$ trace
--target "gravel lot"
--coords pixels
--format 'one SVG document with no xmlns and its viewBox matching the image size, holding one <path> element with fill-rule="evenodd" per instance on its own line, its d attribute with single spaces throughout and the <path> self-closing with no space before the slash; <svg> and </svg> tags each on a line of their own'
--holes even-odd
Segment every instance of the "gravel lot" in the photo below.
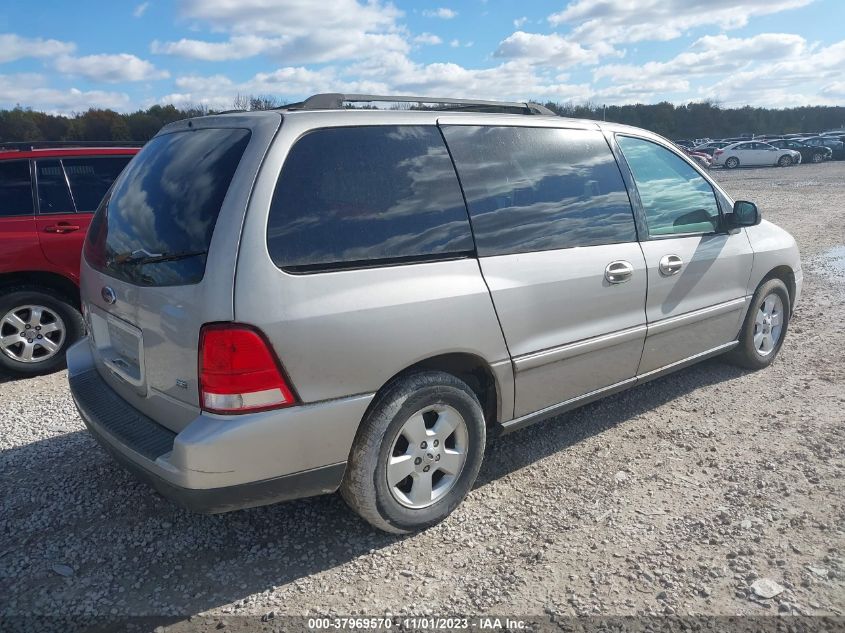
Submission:
<svg viewBox="0 0 845 633">
<path fill-rule="evenodd" d="M 84 430 L 68 395 L 65 372 L 29 380 L 0 379 L 0 615 L 168 615 L 175 621 L 197 613 L 212 631 L 219 618 L 233 615 L 434 613 L 439 614 L 706 614 L 845 614 L 845 282 L 845 161 L 819 165 L 713 172 L 733 196 L 756 201 L 765 215 L 796 235 L 804 257 L 805 289 L 779 360 L 770 369 L 750 374 L 715 359 L 493 442 L 476 489 L 450 519 L 422 534 L 401 538 L 375 532 L 332 496 L 215 516 L 197 516 L 172 506 L 114 464 Z M 757 598 L 750 586 L 759 579 L 771 579 L 785 590 L 773 599 Z"/>
</svg>

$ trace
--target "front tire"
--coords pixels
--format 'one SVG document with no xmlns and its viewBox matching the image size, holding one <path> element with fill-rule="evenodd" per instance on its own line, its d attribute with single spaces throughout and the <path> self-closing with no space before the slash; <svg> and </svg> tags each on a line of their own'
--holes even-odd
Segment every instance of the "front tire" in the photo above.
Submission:
<svg viewBox="0 0 845 633">
<path fill-rule="evenodd" d="M 0 368 L 15 375 L 28 376 L 53 372 L 64 367 L 66 349 L 84 334 L 84 324 L 81 315 L 68 298 L 50 289 L 33 286 L 21 286 L 12 288 L 4 288 L 0 302 Z"/>
<path fill-rule="evenodd" d="M 782 155 L 778 161 L 778 165 L 782 167 L 787 167 L 792 165 L 793 164 L 793 160 L 791 156 L 787 155 Z"/>
<path fill-rule="evenodd" d="M 725 162 L 725 167 L 728 169 L 733 169 L 739 166 L 739 161 L 740 160 L 735 157 L 729 157 Z"/>
<path fill-rule="evenodd" d="M 402 534 L 424 529 L 441 521 L 455 509 L 470 491 L 481 465 L 486 441 L 486 429 L 483 410 L 474 392 L 461 380 L 444 372 L 431 371 L 412 374 L 395 381 L 377 396 L 355 439 L 340 492 L 348 505 L 373 526 L 387 532 Z"/>
<path fill-rule="evenodd" d="M 769 366 L 779 353 L 786 335 L 791 315 L 791 305 L 788 289 L 781 279 L 770 279 L 759 286 L 754 295 L 740 334 L 740 344 L 727 357 L 734 363 L 753 370 L 761 369 Z"/>
<path fill-rule="evenodd" d="M 812 155 L 811 160 L 814 163 L 819 163 L 823 162 L 825 157 L 823 153 L 819 152 L 817 152 Z"/>
</svg>

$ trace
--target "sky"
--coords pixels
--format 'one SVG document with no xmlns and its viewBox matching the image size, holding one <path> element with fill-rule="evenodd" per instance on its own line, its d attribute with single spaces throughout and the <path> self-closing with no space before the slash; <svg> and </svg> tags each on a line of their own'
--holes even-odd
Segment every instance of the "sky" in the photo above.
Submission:
<svg viewBox="0 0 845 633">
<path fill-rule="evenodd" d="M 0 108 L 20 106 L 56 113 L 80 112 L 92 107 L 129 112 L 156 104 L 203 105 L 216 109 L 232 108 L 236 95 L 265 95 L 291 102 L 323 91 L 605 104 L 714 101 L 725 107 L 748 105 L 780 108 L 803 105 L 845 105 L 845 0 L 446 0 L 430 3 L 393 0 L 127 0 L 63 2 L 56 0 L 5 0 L 0 7 Z"/>
</svg>

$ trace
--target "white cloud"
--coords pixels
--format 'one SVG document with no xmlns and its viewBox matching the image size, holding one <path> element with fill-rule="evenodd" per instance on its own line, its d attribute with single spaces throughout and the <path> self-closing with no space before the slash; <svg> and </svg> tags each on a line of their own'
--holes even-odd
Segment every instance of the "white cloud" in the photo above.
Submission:
<svg viewBox="0 0 845 633">
<path fill-rule="evenodd" d="M 604 0 L 600 2 L 593 0 L 574 0 L 562 11 L 550 15 L 548 19 L 553 26 L 573 25 L 572 38 L 584 41 L 602 41 L 615 43 L 654 40 L 664 41 L 677 38 L 689 29 L 707 25 L 715 25 L 722 29 L 733 29 L 746 26 L 752 17 L 775 13 L 809 4 L 814 0 L 709 0 L 705 2 L 691 2 L 687 0 Z"/>
<path fill-rule="evenodd" d="M 143 2 L 137 5 L 133 11 L 133 15 L 136 19 L 142 17 L 149 7 L 151 2 Z"/>
<path fill-rule="evenodd" d="M 181 0 L 181 13 L 184 17 L 209 25 L 213 30 L 230 34 L 227 40 L 214 42 L 185 38 L 174 42 L 152 42 L 153 53 L 170 54 L 208 61 L 242 59 L 262 54 L 290 63 L 321 63 L 373 56 L 385 51 L 407 52 L 410 48 L 403 29 L 396 23 L 401 14 L 393 5 L 374 0 L 362 4 L 354 0 L 333 0 L 330 10 L 316 11 L 312 0 L 239 0 Z"/>
<path fill-rule="evenodd" d="M 748 69 L 731 73 L 716 83 L 699 89 L 700 98 L 713 99 L 728 106 L 755 105 L 770 107 L 783 107 L 813 104 L 820 105 L 841 105 L 841 98 L 830 92 L 825 92 L 823 86 L 834 86 L 841 80 L 842 70 L 845 66 L 845 39 L 826 47 L 807 50 L 802 54 L 783 59 L 760 63 Z"/>
<path fill-rule="evenodd" d="M 838 100 L 840 102 L 845 100 L 845 81 L 836 81 L 822 87 L 821 94 L 827 97 Z"/>
<path fill-rule="evenodd" d="M 592 98 L 601 103 L 615 104 L 648 103 L 667 99 L 671 96 L 673 100 L 683 100 L 683 96 L 690 88 L 690 83 L 683 79 L 675 78 L 673 79 L 654 79 L 644 80 L 640 79 L 626 83 L 616 83 L 609 87 L 598 90 L 593 93 Z"/>
<path fill-rule="evenodd" d="M 235 36 L 226 41 L 220 42 L 211 42 L 184 38 L 174 42 L 161 42 L 154 40 L 151 45 L 151 53 L 173 55 L 206 61 L 218 61 L 246 59 L 283 46 L 283 40 L 276 38 L 268 38 L 250 35 Z"/>
<path fill-rule="evenodd" d="M 461 46 L 461 43 L 459 39 L 452 39 L 449 44 L 451 48 L 457 48 Z"/>
<path fill-rule="evenodd" d="M 442 7 L 434 10 L 425 10 L 421 13 L 426 17 L 431 17 L 449 20 L 455 18 L 458 14 L 457 12 L 451 9 Z"/>
<path fill-rule="evenodd" d="M 62 73 L 79 75 L 93 81 L 112 83 L 153 80 L 169 77 L 169 73 L 158 69 L 150 62 L 129 54 L 100 54 L 80 57 L 64 56 L 58 57 L 55 61 L 55 68 Z"/>
<path fill-rule="evenodd" d="M 688 50 L 665 62 L 649 62 L 641 66 L 631 65 L 604 65 L 593 74 L 596 79 L 607 78 L 616 81 L 630 80 L 635 77 L 640 80 L 662 77 L 668 78 L 701 75 L 724 74 L 760 61 L 770 61 L 785 58 L 791 58 L 802 55 L 807 49 L 806 42 L 801 36 L 790 34 L 763 33 L 749 38 L 731 38 L 725 35 L 705 36 L 695 41 Z"/>
<path fill-rule="evenodd" d="M 428 33 L 423 33 L 416 36 L 413 41 L 419 44 L 433 45 L 437 45 L 442 43 L 442 39 L 438 36 L 434 34 Z"/>
<path fill-rule="evenodd" d="M 194 105 L 203 105 L 217 109 L 231 109 L 237 95 L 275 96 L 287 101 L 297 100 L 310 95 L 322 92 L 363 92 L 367 93 L 384 91 L 385 85 L 371 81 L 348 81 L 339 76 L 334 67 L 326 67 L 316 70 L 300 67 L 284 67 L 271 72 L 259 73 L 244 82 L 236 82 L 223 75 L 204 76 L 192 75 L 177 78 L 174 83 L 179 92 L 166 95 L 158 101 L 163 104 L 170 103 L 183 106 Z"/>
<path fill-rule="evenodd" d="M 584 48 L 580 44 L 570 41 L 555 33 L 547 35 L 517 31 L 509 36 L 499 44 L 493 56 L 523 61 L 533 64 L 561 67 L 584 63 L 592 63 L 598 60 L 596 54 Z"/>
<path fill-rule="evenodd" d="M 530 20 L 525 16 L 521 17 L 513 20 L 513 24 L 515 28 L 520 29 Z"/>
<path fill-rule="evenodd" d="M 59 89 L 48 86 L 45 77 L 39 74 L 11 74 L 9 75 L 0 75 L 0 103 L 4 107 L 10 107 L 18 104 L 35 107 L 48 113 L 65 114 L 87 110 L 92 107 L 103 108 L 110 108 L 118 110 L 126 109 L 130 104 L 130 98 L 125 93 L 98 91 L 82 91 L 76 88 Z"/>
<path fill-rule="evenodd" d="M 0 34 L 0 64 L 24 58 L 47 58 L 72 53 L 76 47 L 75 43 L 59 41 L 54 39 L 28 38 L 11 33 Z"/>
</svg>

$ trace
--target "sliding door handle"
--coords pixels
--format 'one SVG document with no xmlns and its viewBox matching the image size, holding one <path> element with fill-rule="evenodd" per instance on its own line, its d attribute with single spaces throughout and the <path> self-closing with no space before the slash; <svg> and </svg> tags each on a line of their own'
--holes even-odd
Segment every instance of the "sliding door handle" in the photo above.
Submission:
<svg viewBox="0 0 845 633">
<path fill-rule="evenodd" d="M 612 284 L 617 284 L 629 281 L 633 274 L 634 268 L 631 263 L 623 260 L 620 260 L 609 263 L 605 270 L 605 279 Z"/>
</svg>

